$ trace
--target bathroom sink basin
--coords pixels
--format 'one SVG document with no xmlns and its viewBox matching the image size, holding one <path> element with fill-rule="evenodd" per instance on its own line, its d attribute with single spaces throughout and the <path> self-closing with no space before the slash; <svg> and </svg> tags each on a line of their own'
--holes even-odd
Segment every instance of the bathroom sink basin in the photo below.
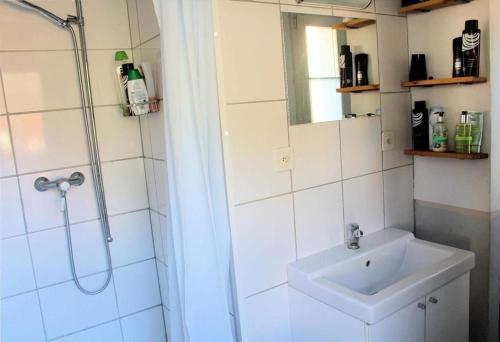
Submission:
<svg viewBox="0 0 500 342">
<path fill-rule="evenodd" d="M 344 244 L 304 258 L 288 265 L 288 285 L 299 291 L 356 318 L 368 323 L 373 324 L 410 303 L 415 301 L 463 274 L 469 272 L 474 266 L 474 253 L 417 239 L 410 232 L 389 228 L 367 236 L 360 240 L 360 250 L 349 250 Z"/>
</svg>

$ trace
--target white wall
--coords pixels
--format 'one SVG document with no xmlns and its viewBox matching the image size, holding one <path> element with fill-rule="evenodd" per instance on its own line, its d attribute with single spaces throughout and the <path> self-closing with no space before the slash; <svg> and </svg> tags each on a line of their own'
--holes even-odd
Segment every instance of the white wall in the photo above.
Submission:
<svg viewBox="0 0 500 342">
<path fill-rule="evenodd" d="M 106 263 L 90 173 L 75 68 L 69 34 L 38 15 L 0 3 L 0 99 L 1 273 L 1 341 L 137 341 L 143 338 L 149 341 L 165 341 L 158 277 L 156 269 L 143 158 L 143 144 L 139 119 L 121 117 L 114 77 L 114 51 L 122 48 L 132 55 L 127 4 L 125 0 L 83 0 L 84 7 L 99 145 L 101 151 L 103 175 L 112 235 L 111 253 L 114 270 L 112 282 L 102 294 L 91 296 L 80 294 L 71 279 L 60 203 L 56 191 L 41 193 L 34 190 L 33 183 L 37 177 L 67 177 L 74 171 L 82 171 L 87 179 L 83 186 L 69 190 L 68 199 L 77 269 L 84 285 L 93 288 L 102 283 Z M 59 0 L 40 3 L 61 16 L 75 12 L 73 1 Z"/>
<path fill-rule="evenodd" d="M 286 264 L 296 259 L 344 242 L 346 225 L 356 221 L 367 234 L 391 225 L 413 230 L 412 159 L 403 155 L 403 149 L 411 146 L 409 122 L 409 93 L 399 83 L 408 77 L 407 19 L 397 15 L 400 1 L 378 1 L 367 10 L 372 13 L 377 9 L 377 30 L 379 47 L 382 117 L 367 118 L 288 127 L 287 101 L 280 18 L 280 11 L 300 11 L 328 15 L 360 15 L 328 7 L 291 6 L 294 0 L 261 2 L 218 0 L 215 5 L 216 27 L 216 51 L 218 67 L 220 104 L 230 212 L 238 321 L 243 341 L 290 341 Z M 275 149 L 291 147 L 294 155 L 293 171 L 276 172 L 274 164 Z M 392 130 L 396 136 L 396 150 L 381 153 L 381 130 Z"/>
</svg>

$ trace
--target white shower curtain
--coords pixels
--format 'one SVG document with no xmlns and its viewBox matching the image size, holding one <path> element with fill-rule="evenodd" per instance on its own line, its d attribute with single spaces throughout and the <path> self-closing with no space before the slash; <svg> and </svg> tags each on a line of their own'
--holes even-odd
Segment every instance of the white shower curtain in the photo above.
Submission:
<svg viewBox="0 0 500 342">
<path fill-rule="evenodd" d="M 168 265 L 169 315 L 167 328 L 170 342 L 224 342 L 233 340 L 228 304 L 230 244 L 218 107 L 213 37 L 211 0 L 154 0 L 161 28 L 162 60 L 163 71 L 167 176 L 169 205 L 167 213 L 168 227 Z"/>
</svg>

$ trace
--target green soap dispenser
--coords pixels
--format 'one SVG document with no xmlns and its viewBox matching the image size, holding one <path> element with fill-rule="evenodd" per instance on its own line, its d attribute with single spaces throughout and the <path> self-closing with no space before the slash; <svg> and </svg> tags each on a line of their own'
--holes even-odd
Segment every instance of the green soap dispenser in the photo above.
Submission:
<svg viewBox="0 0 500 342">
<path fill-rule="evenodd" d="M 432 139 L 432 150 L 435 152 L 446 152 L 448 148 L 448 130 L 445 124 L 444 119 L 444 112 L 439 112 L 438 115 L 437 121 L 433 128 Z"/>
<path fill-rule="evenodd" d="M 457 153 L 471 153 L 473 136 L 472 131 L 472 125 L 470 121 L 469 115 L 467 111 L 462 111 L 461 115 L 460 122 L 456 127 L 455 144 L 455 148 Z"/>
</svg>

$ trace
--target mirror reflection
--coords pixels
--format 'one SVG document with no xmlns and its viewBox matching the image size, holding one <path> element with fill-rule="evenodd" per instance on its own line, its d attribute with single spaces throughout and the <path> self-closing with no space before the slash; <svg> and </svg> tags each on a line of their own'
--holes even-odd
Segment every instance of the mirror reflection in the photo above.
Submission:
<svg viewBox="0 0 500 342">
<path fill-rule="evenodd" d="M 337 120 L 347 117 L 377 114 L 379 106 L 378 91 L 378 63 L 375 19 L 347 18 L 282 12 L 288 98 L 290 124 L 299 124 Z"/>
</svg>

